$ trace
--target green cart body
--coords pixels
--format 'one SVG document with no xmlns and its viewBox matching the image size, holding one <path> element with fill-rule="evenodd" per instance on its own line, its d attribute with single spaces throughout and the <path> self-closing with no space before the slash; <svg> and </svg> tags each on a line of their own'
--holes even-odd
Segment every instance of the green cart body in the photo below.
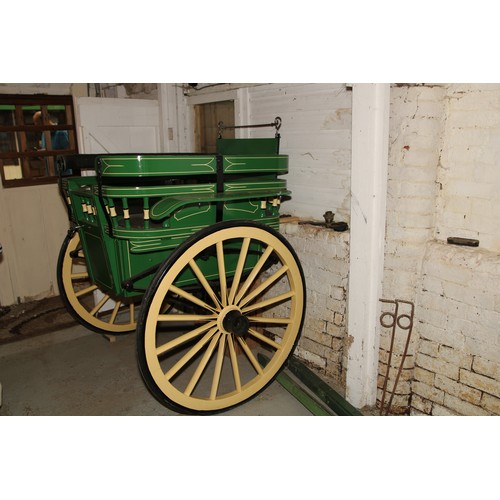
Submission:
<svg viewBox="0 0 500 500">
<path fill-rule="evenodd" d="M 161 403 L 179 413 L 212 414 L 239 405 L 261 392 L 274 380 L 297 344 L 305 315 L 305 281 L 300 263 L 291 245 L 279 232 L 281 202 L 291 195 L 282 176 L 288 172 L 288 157 L 279 153 L 279 134 L 275 138 L 255 139 L 218 139 L 215 154 L 122 154 L 80 155 L 60 160 L 60 188 L 67 205 L 71 227 L 61 249 L 58 262 L 58 285 L 67 308 L 80 323 L 97 332 L 112 335 L 136 331 L 139 368 L 146 386 Z M 95 176 L 74 176 L 80 167 L 94 168 Z M 263 348 L 271 361 L 264 366 L 257 361 Z M 205 377 L 209 386 L 203 390 Z"/>
<path fill-rule="evenodd" d="M 279 210 L 282 199 L 291 195 L 286 186 L 286 181 L 277 177 L 288 172 L 288 156 L 278 154 L 278 139 L 219 139 L 217 154 L 180 154 L 102 155 L 95 158 L 96 177 L 71 177 L 63 179 L 62 188 L 70 209 L 72 223 L 78 228 L 91 279 L 99 288 L 115 297 L 126 298 L 143 294 L 159 266 L 179 244 L 201 229 L 217 222 L 242 219 L 256 221 L 279 230 Z M 231 275 L 236 264 L 236 258 L 226 266 L 226 272 Z M 195 282 L 194 276 L 185 275 L 180 278 L 183 282 Z M 206 275 L 216 274 L 216 270 L 203 269 Z M 250 268 L 254 262 L 250 260 L 246 266 Z M 213 264 L 208 258 L 208 265 Z"/>
</svg>

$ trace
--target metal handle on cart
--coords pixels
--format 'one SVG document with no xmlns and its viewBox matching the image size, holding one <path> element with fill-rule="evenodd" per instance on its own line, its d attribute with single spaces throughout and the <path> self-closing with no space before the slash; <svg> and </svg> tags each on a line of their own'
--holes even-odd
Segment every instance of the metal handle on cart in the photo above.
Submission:
<svg viewBox="0 0 500 500">
<path fill-rule="evenodd" d="M 276 132 L 275 137 L 280 137 L 278 132 L 281 126 L 282 121 L 280 117 L 276 117 L 274 122 L 270 123 L 262 124 L 249 125 L 229 126 L 225 126 L 221 120 L 218 124 L 218 139 L 222 138 L 222 134 L 223 130 L 228 129 L 256 128 L 269 127 L 276 127 Z"/>
</svg>

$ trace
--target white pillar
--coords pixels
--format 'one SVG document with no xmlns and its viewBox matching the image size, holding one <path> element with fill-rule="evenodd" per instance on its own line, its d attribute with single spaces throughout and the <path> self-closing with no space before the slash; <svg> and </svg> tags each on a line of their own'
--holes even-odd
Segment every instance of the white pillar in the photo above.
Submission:
<svg viewBox="0 0 500 500">
<path fill-rule="evenodd" d="M 379 340 L 378 329 L 384 258 L 388 157 L 390 84 L 353 84 L 352 101 L 352 151 L 349 294 L 348 305 L 348 334 L 351 341 L 347 358 L 346 398 L 354 406 L 358 408 L 376 403 Z"/>
<path fill-rule="evenodd" d="M 175 84 L 163 83 L 158 83 L 159 116 L 160 144 L 161 152 L 167 153 L 172 152 L 174 153 L 179 151 L 179 124 L 177 108 L 177 89 Z"/>
</svg>

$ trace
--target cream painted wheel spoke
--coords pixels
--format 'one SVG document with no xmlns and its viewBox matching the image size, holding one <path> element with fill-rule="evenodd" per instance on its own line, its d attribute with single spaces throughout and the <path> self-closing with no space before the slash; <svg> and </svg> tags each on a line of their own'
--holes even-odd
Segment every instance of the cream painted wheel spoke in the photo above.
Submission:
<svg viewBox="0 0 500 500">
<path fill-rule="evenodd" d="M 242 245 L 232 284 L 228 300 L 229 304 L 232 304 L 238 288 L 243 270 L 250 243 L 250 238 L 245 238 L 242 243 Z"/>
<path fill-rule="evenodd" d="M 273 251 L 272 247 L 268 246 L 266 250 L 262 255 L 259 260 L 242 286 L 236 297 L 234 302 L 238 305 L 240 300 L 250 287 L 253 283 L 260 272 L 265 263 Z"/>
<path fill-rule="evenodd" d="M 115 307 L 114 305 L 113 311 L 108 322 L 111 324 L 113 324 L 115 320 L 119 310 L 121 303 L 121 301 L 117 301 L 116 303 L 115 301 Z"/>
<path fill-rule="evenodd" d="M 246 313 L 264 308 L 283 302 L 293 297 L 294 293 L 295 292 L 291 291 L 284 294 L 279 295 L 275 297 L 253 304 L 247 307 L 242 309 L 242 313 Z"/>
<path fill-rule="evenodd" d="M 218 331 L 217 327 L 214 327 L 193 347 L 166 373 L 164 377 L 168 381 L 196 355 L 203 347 L 206 343 L 210 341 L 214 334 Z"/>
<path fill-rule="evenodd" d="M 280 349 L 280 344 L 276 343 L 276 342 L 257 331 L 251 328 L 249 330 L 249 334 L 258 339 L 262 341 L 276 350 Z"/>
<path fill-rule="evenodd" d="M 209 305 L 200 299 L 178 287 L 172 284 L 169 290 L 176 294 L 197 305 L 201 307 L 210 311 L 215 312 L 217 309 Z"/>
<path fill-rule="evenodd" d="M 88 272 L 80 272 L 82 273 L 77 273 L 71 274 L 71 278 L 72 280 L 85 279 L 89 278 L 89 276 Z"/>
<path fill-rule="evenodd" d="M 133 301 L 128 303 L 121 299 L 112 297 L 107 293 L 100 289 L 98 285 L 92 282 L 83 251 L 81 247 L 79 233 L 75 232 L 72 236 L 68 236 L 61 247 L 57 267 L 57 275 L 60 292 L 67 309 L 84 326 L 100 333 L 111 333 L 116 334 L 125 333 L 135 330 L 136 325 L 135 318 L 135 306 Z M 101 291 L 102 297 L 96 304 L 94 292 Z M 115 301 L 113 307 L 106 309 L 105 305 L 109 304 L 111 300 Z"/>
<path fill-rule="evenodd" d="M 259 375 L 263 375 L 263 370 L 259 363 L 253 354 L 246 342 L 242 338 L 238 337 L 237 337 L 238 342 L 247 356 L 252 365 Z"/>
<path fill-rule="evenodd" d="M 236 389 L 237 392 L 241 392 L 241 378 L 239 372 L 237 357 L 232 337 L 228 337 L 228 345 L 230 353 L 230 357 L 231 361 L 233 377 Z"/>
<path fill-rule="evenodd" d="M 225 347 L 226 336 L 222 335 L 219 341 L 219 345 L 216 364 L 210 393 L 210 400 L 215 400 L 217 393 L 218 388 L 221 375 L 222 367 L 224 359 L 224 355 Z"/>
<path fill-rule="evenodd" d="M 104 305 L 110 300 L 110 296 L 108 295 L 104 295 L 104 296 L 95 307 L 91 310 L 90 314 L 91 316 L 95 316 Z"/>
<path fill-rule="evenodd" d="M 217 308 L 220 309 L 220 303 L 215 293 L 206 279 L 204 275 L 194 260 L 192 260 L 188 263 L 207 293 L 212 299 Z"/>
<path fill-rule="evenodd" d="M 199 336 L 215 326 L 217 322 L 212 321 L 177 338 L 169 342 L 165 343 L 161 346 L 156 349 L 156 353 L 158 356 L 187 342 Z"/>
<path fill-rule="evenodd" d="M 221 299 L 223 308 L 228 305 L 227 300 L 228 299 L 227 294 L 227 286 L 225 266 L 224 257 L 223 244 L 221 240 L 216 243 L 217 259 L 220 287 Z"/>
<path fill-rule="evenodd" d="M 75 294 L 76 297 L 81 297 L 90 293 L 98 289 L 98 286 L 96 285 L 92 285 L 88 287 L 87 287 L 84 289 L 80 290 L 76 293 Z"/>
<path fill-rule="evenodd" d="M 212 339 L 201 360 L 191 379 L 184 392 L 184 394 L 190 396 L 200 379 L 214 351 L 217 344 L 222 333 L 218 332 Z"/>
<path fill-rule="evenodd" d="M 283 266 L 269 278 L 268 278 L 250 293 L 240 301 L 239 306 L 241 308 L 245 306 L 248 303 L 253 300 L 274 284 L 278 280 L 288 271 L 288 266 Z"/>
<path fill-rule="evenodd" d="M 274 317 L 252 316 L 248 316 L 248 320 L 252 323 L 277 324 L 275 325 L 286 325 L 291 324 L 291 319 L 289 318 Z"/>
<path fill-rule="evenodd" d="M 191 413 L 207 413 L 216 412 L 238 405 L 255 396 L 272 382 L 296 346 L 304 317 L 305 287 L 300 263 L 288 242 L 277 232 L 258 223 L 231 221 L 205 228 L 179 246 L 159 270 L 146 293 L 138 328 L 139 363 L 145 382 L 159 400 L 176 411 Z M 264 368 L 258 361 L 259 352 L 272 357 Z M 167 303 L 173 304 L 171 309 L 164 308 Z"/>
<path fill-rule="evenodd" d="M 216 315 L 206 315 L 184 314 L 162 314 L 157 317 L 157 321 L 170 322 L 202 322 L 212 320 L 216 318 Z"/>
<path fill-rule="evenodd" d="M 129 323 L 132 327 L 135 326 L 135 307 L 134 303 L 130 303 L 129 308 Z"/>
</svg>

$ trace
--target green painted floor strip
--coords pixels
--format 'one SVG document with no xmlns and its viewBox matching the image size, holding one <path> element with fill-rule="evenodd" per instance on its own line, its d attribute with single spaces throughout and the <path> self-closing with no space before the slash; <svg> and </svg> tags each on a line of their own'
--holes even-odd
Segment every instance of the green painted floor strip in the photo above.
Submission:
<svg viewBox="0 0 500 500">
<path fill-rule="evenodd" d="M 323 380 L 292 356 L 287 363 L 287 369 L 315 394 L 321 400 L 339 416 L 362 416 L 363 414 L 346 400 L 336 391 L 323 381 Z"/>
<path fill-rule="evenodd" d="M 306 408 L 315 416 L 332 416 L 332 411 L 325 406 L 322 402 L 318 401 L 312 397 L 293 379 L 283 371 L 282 371 L 276 379 L 284 389 L 285 389 Z M 258 360 L 262 367 L 266 366 L 270 359 L 259 353 L 258 356 Z"/>
</svg>

